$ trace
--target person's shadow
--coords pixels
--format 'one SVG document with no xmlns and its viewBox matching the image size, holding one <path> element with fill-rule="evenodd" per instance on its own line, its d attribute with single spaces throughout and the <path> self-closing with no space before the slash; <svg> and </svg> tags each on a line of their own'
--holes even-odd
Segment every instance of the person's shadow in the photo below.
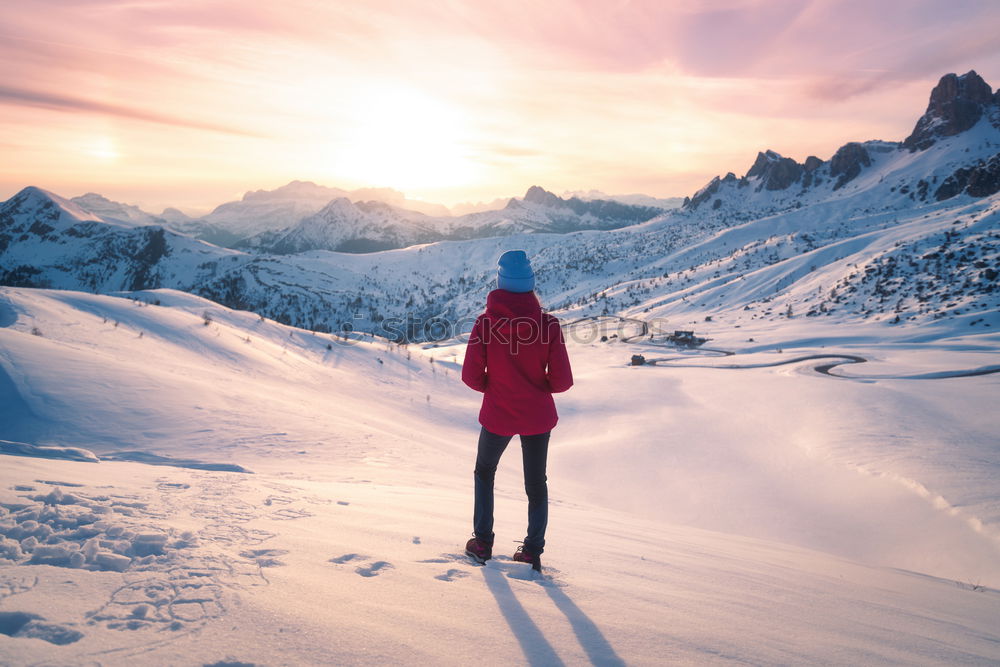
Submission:
<svg viewBox="0 0 1000 667">
<path fill-rule="evenodd" d="M 518 641 L 528 663 L 533 666 L 565 665 L 553 647 L 516 597 L 507 580 L 507 574 L 503 565 L 494 562 L 483 567 L 483 576 L 513 634 Z M 579 642 L 593 665 L 625 665 L 595 624 L 559 587 L 547 582 L 539 582 L 557 607 L 567 618 Z"/>
</svg>

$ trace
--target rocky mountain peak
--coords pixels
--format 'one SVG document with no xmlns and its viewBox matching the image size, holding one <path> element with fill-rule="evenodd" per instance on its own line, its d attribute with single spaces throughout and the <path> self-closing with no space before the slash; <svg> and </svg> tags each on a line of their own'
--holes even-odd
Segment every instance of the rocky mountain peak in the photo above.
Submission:
<svg viewBox="0 0 1000 667">
<path fill-rule="evenodd" d="M 870 156 L 864 145 L 858 142 L 849 142 L 839 148 L 830 161 L 830 175 L 838 179 L 833 188 L 835 191 L 859 175 L 862 169 L 871 165 L 872 161 Z"/>
<path fill-rule="evenodd" d="M 553 193 L 545 190 L 538 186 L 531 186 L 527 191 L 524 197 L 524 201 L 550 207 L 559 207 L 564 206 L 565 202 L 559 197 Z"/>
<path fill-rule="evenodd" d="M 265 190 L 261 189 L 245 192 L 242 201 L 267 200 L 280 200 L 284 199 L 293 200 L 299 199 L 306 200 L 317 200 L 328 201 L 336 197 L 346 194 L 343 190 L 322 186 L 310 181 L 303 181 L 296 180 L 272 190 Z"/>
<path fill-rule="evenodd" d="M 190 216 L 189 216 L 175 207 L 169 207 L 164 209 L 160 216 L 163 219 L 168 222 L 182 222 L 191 220 Z"/>
<path fill-rule="evenodd" d="M 824 164 L 824 161 L 816 156 L 811 155 L 806 158 L 803 167 L 806 172 L 810 172 L 814 171 L 818 168 Z"/>
<path fill-rule="evenodd" d="M 767 149 L 765 152 L 758 152 L 756 160 L 746 174 L 746 177 L 749 178 L 762 175 L 772 163 L 776 162 L 783 157 L 774 151 Z"/>
<path fill-rule="evenodd" d="M 27 186 L 0 206 L 0 214 L 35 216 L 53 221 L 64 218 L 74 221 L 100 221 L 98 217 L 83 209 L 73 202 L 35 186 Z"/>
<path fill-rule="evenodd" d="M 785 189 L 798 180 L 802 176 L 803 167 L 793 159 L 784 157 L 771 150 L 759 153 L 753 165 L 746 174 L 746 178 L 759 177 L 761 184 L 760 186 L 772 191 Z"/>
<path fill-rule="evenodd" d="M 346 197 L 337 197 L 328 202 L 314 217 L 320 219 L 348 215 L 357 212 L 356 206 Z"/>
<path fill-rule="evenodd" d="M 1000 90 L 995 96 L 991 87 L 973 69 L 961 76 L 951 73 L 944 75 L 932 91 L 926 112 L 917 122 L 912 134 L 904 140 L 904 145 L 912 151 L 926 149 L 933 145 L 939 138 L 953 136 L 969 129 L 976 125 L 988 107 L 1000 103 Z"/>
</svg>

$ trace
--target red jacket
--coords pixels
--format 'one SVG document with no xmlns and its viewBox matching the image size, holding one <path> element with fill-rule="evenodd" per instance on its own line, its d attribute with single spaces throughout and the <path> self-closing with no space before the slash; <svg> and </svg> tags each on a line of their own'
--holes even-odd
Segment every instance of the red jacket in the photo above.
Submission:
<svg viewBox="0 0 1000 667">
<path fill-rule="evenodd" d="M 497 289 L 488 294 L 486 311 L 477 318 L 468 342 L 462 373 L 463 382 L 484 395 L 479 421 L 487 430 L 500 435 L 532 435 L 547 432 L 556 425 L 558 418 L 552 394 L 568 390 L 573 384 L 572 373 L 558 319 L 542 312 L 537 297 L 533 292 L 517 293 Z"/>
</svg>

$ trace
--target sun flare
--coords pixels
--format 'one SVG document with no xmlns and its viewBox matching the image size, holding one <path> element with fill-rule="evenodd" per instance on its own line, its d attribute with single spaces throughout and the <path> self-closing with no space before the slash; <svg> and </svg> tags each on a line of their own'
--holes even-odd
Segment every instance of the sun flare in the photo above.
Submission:
<svg viewBox="0 0 1000 667">
<path fill-rule="evenodd" d="M 116 162 L 121 156 L 116 144 L 110 137 L 104 136 L 100 137 L 95 137 L 83 143 L 81 147 L 82 153 L 91 158 L 95 158 L 102 162 Z"/>
<path fill-rule="evenodd" d="M 357 94 L 351 106 L 352 126 L 344 129 L 344 135 L 335 145 L 334 168 L 338 174 L 348 174 L 354 179 L 375 184 L 412 188 L 464 184 L 474 179 L 477 165 L 468 158 L 465 145 L 468 135 L 468 127 L 462 113 L 456 108 L 415 89 L 396 85 L 370 86 Z"/>
</svg>

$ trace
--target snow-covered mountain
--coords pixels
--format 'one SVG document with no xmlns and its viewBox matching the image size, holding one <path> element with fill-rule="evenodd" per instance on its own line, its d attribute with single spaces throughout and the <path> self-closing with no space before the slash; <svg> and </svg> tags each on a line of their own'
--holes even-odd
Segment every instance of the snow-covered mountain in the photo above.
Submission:
<svg viewBox="0 0 1000 667">
<path fill-rule="evenodd" d="M 217 207 L 210 214 L 174 226 L 174 229 L 220 246 L 229 246 L 250 236 L 287 227 L 318 211 L 332 199 L 345 194 L 341 190 L 317 185 L 310 182 L 295 181 L 271 191 L 259 190 L 246 192 L 241 200 L 224 203 Z"/>
<path fill-rule="evenodd" d="M 436 231 L 433 219 L 420 213 L 399 209 L 377 201 L 352 203 L 348 198 L 340 197 L 330 202 L 319 211 L 284 229 L 260 234 L 236 243 L 234 247 L 281 255 L 298 253 L 314 250 L 327 250 L 343 252 L 373 252 L 440 240 L 440 234 Z"/>
<path fill-rule="evenodd" d="M 236 253 L 168 231 L 158 226 L 133 226 L 127 223 L 110 222 L 80 208 L 73 202 L 35 187 L 28 187 L 0 206 L 0 282 L 9 285 L 48 286 L 99 292 L 148 287 L 165 283 L 194 285 L 209 276 L 203 265 L 208 259 L 232 256 Z"/>
<path fill-rule="evenodd" d="M 388 188 L 365 188 L 351 191 L 318 185 L 307 181 L 293 181 L 286 185 L 272 190 L 259 190 L 246 192 L 242 199 L 222 204 L 206 215 L 198 218 L 190 218 L 174 209 L 169 209 L 160 216 L 148 216 L 153 219 L 148 224 L 166 224 L 175 230 L 221 246 L 232 246 L 253 236 L 285 229 L 318 212 L 334 200 L 344 198 L 354 201 L 369 200 L 435 215 L 448 215 L 447 209 L 442 205 L 407 199 L 401 192 Z M 103 216 L 100 209 L 92 211 Z"/>
<path fill-rule="evenodd" d="M 678 208 L 683 205 L 684 197 L 671 197 L 667 198 L 655 197 L 641 193 L 609 195 L 599 190 L 593 189 L 585 191 L 567 191 L 561 196 L 565 199 L 574 197 L 585 201 L 600 200 L 616 201 L 623 204 L 639 206 L 655 207 L 667 210 Z"/>
<path fill-rule="evenodd" d="M 233 245 L 238 248 L 251 248 L 258 252 L 286 254 L 318 250 L 345 252 L 369 252 L 398 248 L 444 240 L 462 240 L 532 233 L 564 233 L 592 229 L 613 229 L 641 223 L 663 214 L 665 209 L 651 206 L 634 206 L 606 200 L 585 201 L 578 198 L 563 199 L 537 186 L 532 186 L 522 199 L 512 197 L 502 209 L 472 213 L 460 216 L 434 217 L 373 201 L 353 203 L 346 198 L 338 198 L 315 214 L 286 229 L 261 234 Z"/>
<path fill-rule="evenodd" d="M 274 190 L 246 192 L 242 200 L 225 203 L 206 216 L 193 219 L 172 208 L 157 216 L 93 193 L 72 199 L 79 207 L 108 221 L 137 225 L 161 225 L 219 246 L 248 249 L 263 253 L 290 254 L 312 250 L 351 252 L 372 252 L 443 240 L 457 240 L 536 232 L 567 232 L 591 229 L 612 229 L 645 221 L 677 206 L 671 201 L 668 206 L 651 197 L 638 204 L 590 197 L 562 199 L 534 185 L 523 199 L 506 199 L 491 208 L 457 216 L 451 215 L 445 206 L 406 199 L 400 192 L 387 188 L 369 188 L 349 191 L 296 181 Z"/>
<path fill-rule="evenodd" d="M 731 173 L 714 179 L 683 204 L 688 211 L 705 207 L 718 211 L 714 218 L 731 220 L 735 217 L 753 219 L 822 202 L 830 202 L 872 210 L 906 209 L 932 202 L 945 200 L 964 192 L 974 197 L 991 196 L 1000 190 L 1000 92 L 993 94 L 989 85 L 973 70 L 964 75 L 946 74 L 933 90 L 928 107 L 910 135 L 901 142 L 871 141 L 846 143 L 827 162 L 811 155 L 801 164 L 770 150 L 759 153 L 754 163 L 741 179 Z"/>
<path fill-rule="evenodd" d="M 709 316 L 732 327 L 753 319 L 844 316 L 897 324 L 960 318 L 971 326 L 994 326 L 1000 304 L 1000 201 L 995 167 L 1000 158 L 1000 100 L 983 95 L 978 74 L 944 76 L 914 132 L 914 142 L 849 142 L 827 161 L 809 157 L 803 165 L 772 151 L 762 152 L 745 175 L 715 179 L 679 209 L 618 229 L 562 233 L 583 222 L 625 224 L 638 209 L 613 202 L 560 198 L 537 187 L 502 210 L 451 218 L 452 227 L 441 227 L 438 219 L 384 205 L 337 200 L 282 235 L 269 237 L 273 251 L 301 253 L 286 255 L 229 251 L 154 227 L 128 229 L 85 216 L 75 204 L 30 188 L 0 206 L 0 283 L 98 291 L 163 287 L 185 290 L 285 322 L 322 330 L 356 329 L 379 330 L 393 338 L 421 337 L 422 323 L 437 317 L 457 324 L 477 312 L 493 282 L 496 258 L 504 249 L 525 248 L 532 256 L 542 297 L 550 308 L 573 314 L 640 313 L 687 324 Z M 405 249 L 354 255 L 307 248 L 374 249 L 369 229 L 385 244 L 425 243 Z M 427 243 L 433 233 L 448 235 L 472 240 Z"/>
<path fill-rule="evenodd" d="M 137 226 L 164 224 L 167 221 L 163 218 L 155 216 L 142 210 L 137 206 L 125 204 L 113 201 L 97 193 L 90 193 L 70 199 L 72 202 L 84 210 L 104 220 Z M 171 212 L 173 222 L 183 220 Z"/>
</svg>

